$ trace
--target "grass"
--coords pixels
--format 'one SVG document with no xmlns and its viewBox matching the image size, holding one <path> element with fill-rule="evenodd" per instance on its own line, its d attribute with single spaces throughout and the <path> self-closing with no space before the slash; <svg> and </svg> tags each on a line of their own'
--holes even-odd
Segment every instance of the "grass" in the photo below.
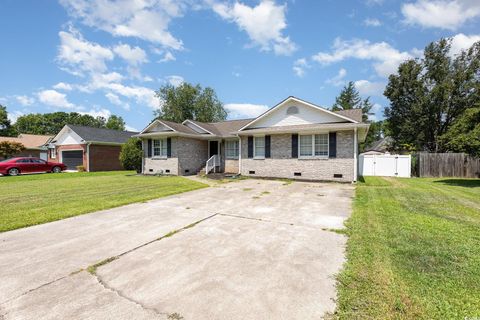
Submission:
<svg viewBox="0 0 480 320">
<path fill-rule="evenodd" d="M 140 202 L 206 187 L 207 185 L 180 177 L 167 176 L 161 177 L 138 176 L 126 171 L 116 172 L 81 173 L 46 174 L 11 177 L 0 177 L 0 232 L 16 229 L 66 218 L 95 211 L 116 207 L 136 202 Z"/>
<path fill-rule="evenodd" d="M 345 319 L 480 319 L 480 180 L 458 179 L 388 179 L 369 177 L 357 186 L 353 215 L 347 222 L 347 262 L 338 278 L 339 295 L 335 317 Z"/>
</svg>

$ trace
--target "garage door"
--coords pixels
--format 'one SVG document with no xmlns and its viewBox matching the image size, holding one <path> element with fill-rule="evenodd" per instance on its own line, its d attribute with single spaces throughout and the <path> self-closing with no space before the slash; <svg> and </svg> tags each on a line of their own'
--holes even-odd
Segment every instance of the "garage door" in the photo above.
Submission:
<svg viewBox="0 0 480 320">
<path fill-rule="evenodd" d="M 62 151 L 62 162 L 67 166 L 67 170 L 76 170 L 76 167 L 79 166 L 83 165 L 83 151 L 79 150 L 75 150 L 77 151 Z"/>
</svg>

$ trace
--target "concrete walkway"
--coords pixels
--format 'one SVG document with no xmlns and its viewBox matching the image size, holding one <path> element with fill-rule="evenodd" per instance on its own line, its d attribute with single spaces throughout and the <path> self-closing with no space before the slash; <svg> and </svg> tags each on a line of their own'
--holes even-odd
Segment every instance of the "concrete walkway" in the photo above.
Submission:
<svg viewBox="0 0 480 320">
<path fill-rule="evenodd" d="M 142 203 L 117 208 L 0 234 L 0 319 L 182 319 L 300 319 L 321 318 L 325 313 L 334 311 L 335 285 L 334 276 L 343 264 L 345 237 L 327 229 L 341 228 L 345 219 L 349 216 L 353 189 L 352 185 L 250 180 L 218 184 L 209 188 Z M 102 261 L 98 268 L 86 268 Z"/>
</svg>

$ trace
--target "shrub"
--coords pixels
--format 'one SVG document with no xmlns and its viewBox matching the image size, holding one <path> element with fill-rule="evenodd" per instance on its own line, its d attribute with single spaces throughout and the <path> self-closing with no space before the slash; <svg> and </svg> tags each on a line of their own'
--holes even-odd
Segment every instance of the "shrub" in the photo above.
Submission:
<svg viewBox="0 0 480 320">
<path fill-rule="evenodd" d="M 122 147 L 119 158 L 121 163 L 125 170 L 136 170 L 137 172 L 141 172 L 142 160 L 142 147 L 141 140 L 137 138 L 130 138 Z"/>
<path fill-rule="evenodd" d="M 85 172 L 86 171 L 84 166 L 82 165 L 78 166 L 76 166 L 77 171 L 80 172 Z"/>
<path fill-rule="evenodd" d="M 25 146 L 22 144 L 17 142 L 7 141 L 4 141 L 0 142 L 0 157 L 2 157 L 6 159 L 12 157 L 12 156 L 25 150 Z"/>
</svg>

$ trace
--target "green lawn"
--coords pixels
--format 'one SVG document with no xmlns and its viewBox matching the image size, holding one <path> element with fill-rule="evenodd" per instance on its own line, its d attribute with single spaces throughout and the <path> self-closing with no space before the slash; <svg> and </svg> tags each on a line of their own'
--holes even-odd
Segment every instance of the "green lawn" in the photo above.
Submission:
<svg viewBox="0 0 480 320">
<path fill-rule="evenodd" d="M 348 244 L 346 265 L 338 278 L 339 297 L 336 315 L 342 319 L 480 319 L 480 180 L 458 179 L 385 179 L 372 177 L 358 184 L 354 204 L 354 213 L 347 223 Z"/>
<path fill-rule="evenodd" d="M 123 171 L 121 172 L 74 173 L 30 175 L 13 177 L 0 177 L 0 232 L 48 222 L 95 211 L 143 201 L 201 188 L 207 185 L 180 177 L 161 177 L 137 176 L 132 172 Z"/>
</svg>

